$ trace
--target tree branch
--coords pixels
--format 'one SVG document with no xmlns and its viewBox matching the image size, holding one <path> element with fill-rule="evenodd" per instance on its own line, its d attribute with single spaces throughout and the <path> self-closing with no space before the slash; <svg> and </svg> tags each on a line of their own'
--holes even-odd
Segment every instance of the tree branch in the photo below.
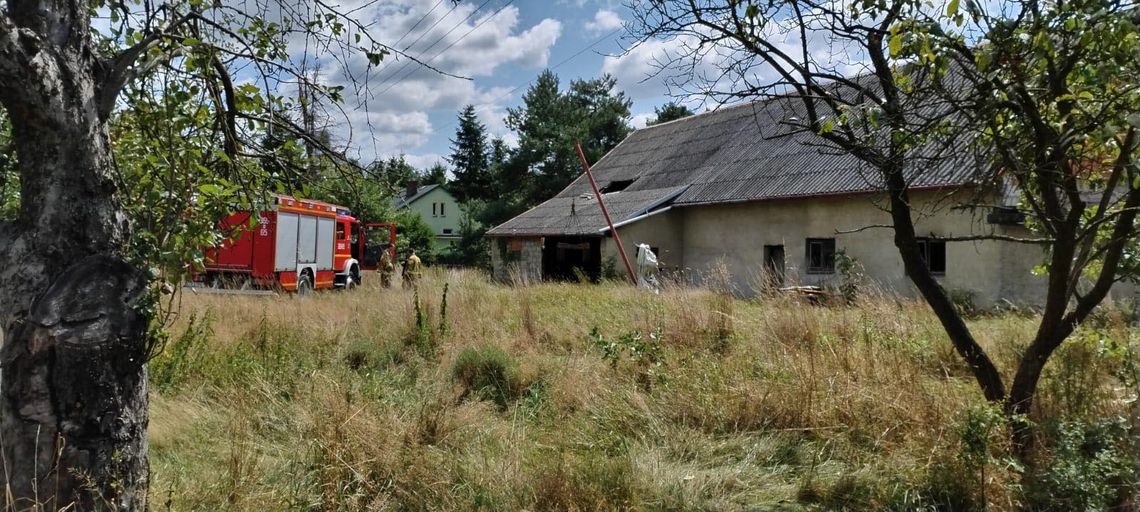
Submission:
<svg viewBox="0 0 1140 512">
<path fill-rule="evenodd" d="M 97 94 L 97 99 L 100 118 L 107 119 L 113 110 L 118 96 L 127 81 L 137 75 L 137 68 L 133 67 L 137 60 L 164 37 L 172 36 L 174 30 L 189 21 L 199 16 L 196 12 L 190 12 L 178 18 L 163 28 L 146 34 L 141 41 L 123 50 L 117 55 L 103 62 L 104 70 Z M 164 10 L 168 7 L 164 5 L 159 10 Z"/>
</svg>

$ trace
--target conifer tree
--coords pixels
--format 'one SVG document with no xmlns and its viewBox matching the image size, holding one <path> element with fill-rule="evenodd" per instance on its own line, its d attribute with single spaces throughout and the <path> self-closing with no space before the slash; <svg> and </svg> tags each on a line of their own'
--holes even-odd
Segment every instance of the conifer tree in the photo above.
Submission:
<svg viewBox="0 0 1140 512">
<path fill-rule="evenodd" d="M 486 128 L 479 120 L 473 105 L 467 105 L 459 115 L 459 125 L 452 143 L 452 152 L 449 159 L 454 168 L 454 180 L 449 188 L 456 198 L 462 202 L 474 199 L 486 199 L 494 196 L 488 165 Z"/>
</svg>

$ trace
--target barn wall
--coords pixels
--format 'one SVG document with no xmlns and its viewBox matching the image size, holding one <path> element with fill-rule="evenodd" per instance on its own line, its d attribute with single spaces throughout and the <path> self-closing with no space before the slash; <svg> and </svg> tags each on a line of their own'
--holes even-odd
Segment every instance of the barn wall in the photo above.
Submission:
<svg viewBox="0 0 1140 512">
<path fill-rule="evenodd" d="M 542 280 L 542 263 L 543 237 L 498 237 L 491 239 L 490 247 L 493 278 L 499 281 L 508 282 L 520 281 L 525 282 L 536 282 Z"/>
<path fill-rule="evenodd" d="M 867 196 L 840 197 L 697 206 L 683 209 L 683 261 L 696 281 L 706 281 L 719 267 L 727 271 L 736 292 L 742 295 L 755 294 L 763 280 L 763 246 L 784 245 L 786 284 L 837 286 L 842 278 L 839 272 L 813 274 L 806 271 L 808 238 L 836 238 L 836 248 L 856 260 L 870 282 L 886 290 L 910 296 L 918 294 L 906 276 L 889 228 L 868 227 L 890 223 L 889 215 L 882 208 L 886 198 Z M 948 243 L 946 247 L 947 272 L 939 279 L 946 288 L 960 295 L 972 295 L 977 305 L 986 306 L 1001 298 L 1022 304 L 1039 304 L 1043 296 L 1045 279 L 1032 274 L 1033 267 L 1041 263 L 1044 254 L 1038 246 L 991 241 Z M 911 195 L 916 209 L 936 214 L 920 217 L 916 224 L 918 234 L 948 237 L 995 233 L 1026 235 L 1023 228 L 987 224 L 982 213 L 950 210 L 942 192 L 916 192 Z M 839 233 L 860 228 L 868 228 L 857 232 Z"/>
<path fill-rule="evenodd" d="M 643 243 L 658 249 L 659 267 L 664 270 L 684 269 L 684 216 L 680 211 L 670 210 L 628 225 L 617 228 L 621 240 L 632 265 L 636 265 L 636 245 Z M 611 236 L 603 239 L 601 250 L 604 267 L 607 261 L 620 273 L 624 275 L 625 270 L 619 256 L 616 244 Z"/>
</svg>

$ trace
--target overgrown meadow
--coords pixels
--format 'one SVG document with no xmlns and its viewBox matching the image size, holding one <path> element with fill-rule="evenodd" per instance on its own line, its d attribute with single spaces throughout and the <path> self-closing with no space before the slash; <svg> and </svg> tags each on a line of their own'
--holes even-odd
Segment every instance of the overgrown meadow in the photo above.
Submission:
<svg viewBox="0 0 1140 512">
<path fill-rule="evenodd" d="M 1003 416 L 986 403 L 935 319 L 923 304 L 884 296 L 862 297 L 853 305 L 818 306 L 779 296 L 740 301 L 708 290 L 674 289 L 655 296 L 620 284 L 547 284 L 512 287 L 491 283 L 479 272 L 431 270 L 417 292 L 380 289 L 373 275 L 355 292 L 266 297 L 183 294 L 169 341 L 151 363 L 151 507 L 157 510 L 957 510 L 1014 510 L 1031 503 L 1060 510 L 1104 509 L 1134 501 L 1140 464 L 1134 435 L 1140 343 L 1126 307 L 1107 307 L 1051 361 L 1035 418 L 1046 450 L 1033 473 L 1012 461 Z M 969 324 L 1003 370 L 1009 372 L 1036 325 L 1032 312 L 974 315 Z"/>
</svg>

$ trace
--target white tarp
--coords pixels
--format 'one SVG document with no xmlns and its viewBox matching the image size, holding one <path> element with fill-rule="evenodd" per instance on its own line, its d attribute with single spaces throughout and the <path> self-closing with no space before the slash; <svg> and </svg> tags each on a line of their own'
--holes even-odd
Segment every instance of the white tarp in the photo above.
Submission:
<svg viewBox="0 0 1140 512">
<path fill-rule="evenodd" d="M 658 265 L 658 259 L 648 244 L 638 244 L 637 249 L 636 266 L 639 286 L 643 287 L 656 293 L 658 292 L 660 287 L 657 279 Z"/>
</svg>

